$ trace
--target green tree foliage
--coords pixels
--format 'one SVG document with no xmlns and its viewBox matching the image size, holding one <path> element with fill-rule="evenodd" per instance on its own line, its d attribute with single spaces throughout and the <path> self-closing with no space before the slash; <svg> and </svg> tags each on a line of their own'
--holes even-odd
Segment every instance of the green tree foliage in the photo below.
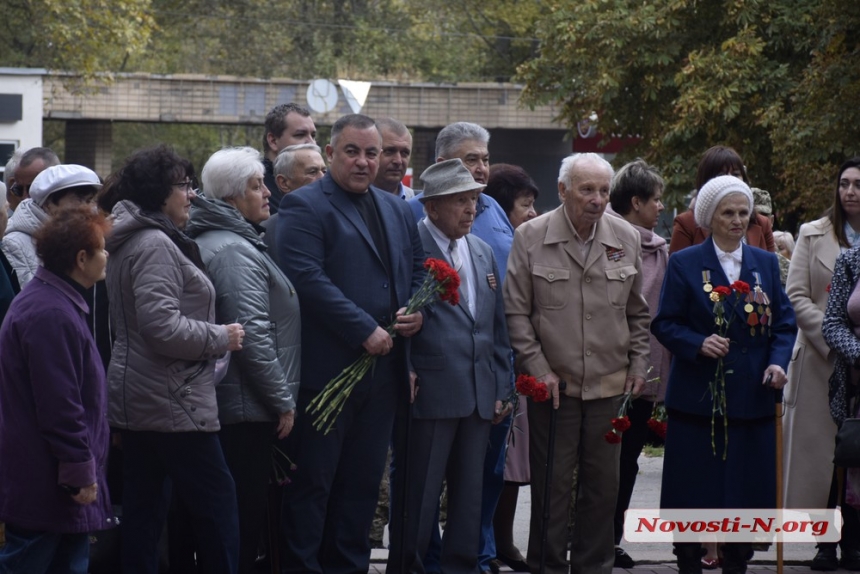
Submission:
<svg viewBox="0 0 860 574">
<path fill-rule="evenodd" d="M 196 73 L 304 79 L 320 77 L 374 80 L 435 81 L 461 81 L 510 80 L 518 65 L 532 55 L 535 46 L 534 28 L 539 12 L 539 3 L 516 0 L 496 0 L 492 2 L 443 0 L 433 3 L 417 0 L 183 0 L 152 0 L 151 12 L 159 25 L 148 50 L 129 61 L 128 69 L 161 73 Z"/>
<path fill-rule="evenodd" d="M 844 130 L 840 116 L 856 113 L 857 76 L 857 42 L 849 32 L 859 25 L 858 6 L 832 0 L 813 3 L 801 0 L 558 0 L 537 26 L 541 45 L 538 57 L 520 66 L 519 73 L 526 84 L 525 101 L 531 105 L 551 102 L 560 105 L 559 117 L 571 126 L 597 111 L 600 133 L 639 136 L 640 143 L 623 154 L 622 160 L 639 154 L 662 168 L 675 203 L 692 188 L 696 166 L 702 151 L 718 143 L 734 146 L 744 158 L 753 184 L 771 190 L 783 214 L 798 218 L 817 214 L 829 200 L 820 183 L 834 172 L 834 165 L 856 150 L 857 129 Z M 833 90 L 849 92 L 835 97 Z"/>
<path fill-rule="evenodd" d="M 536 46 L 535 24 L 542 9 L 541 1 L 509 0 L 439 0 L 429 3 L 424 0 L 7 0 L 0 23 L 0 65 L 37 67 L 83 73 L 89 81 L 97 72 L 140 71 L 164 74 L 192 73 L 307 79 L 318 77 L 383 80 L 464 82 L 511 79 L 518 65 L 532 56 Z"/>
<path fill-rule="evenodd" d="M 532 56 L 536 49 L 535 24 L 544 9 L 542 0 L 280 0 L 7 0 L 0 23 L 0 66 L 38 67 L 84 74 L 82 89 L 99 85 L 98 72 L 148 72 L 158 74 L 198 74 L 269 78 L 282 77 L 304 80 L 315 78 L 433 82 L 509 81 L 518 66 Z M 170 142 L 199 168 L 212 151 L 223 145 L 258 144 L 259 134 L 245 138 L 244 127 L 124 124 L 114 124 L 114 166 L 135 149 L 160 141 Z M 49 122 L 46 140 L 59 149 L 63 147 L 64 122 Z"/>
<path fill-rule="evenodd" d="M 128 58 L 142 52 L 148 45 L 155 23 L 149 12 L 150 0 L 6 0 L 0 20 L 0 65 L 11 66 L 43 67 L 53 70 L 72 70 L 89 79 L 98 73 L 119 71 Z"/>
</svg>

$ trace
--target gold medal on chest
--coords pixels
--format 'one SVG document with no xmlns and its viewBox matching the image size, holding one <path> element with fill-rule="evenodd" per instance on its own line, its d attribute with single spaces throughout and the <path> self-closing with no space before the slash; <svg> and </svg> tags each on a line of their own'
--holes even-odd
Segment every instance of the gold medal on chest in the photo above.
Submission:
<svg viewBox="0 0 860 574">
<path fill-rule="evenodd" d="M 702 272 L 703 284 L 703 291 L 708 294 L 713 291 L 713 287 L 711 284 L 710 270 L 705 270 Z"/>
</svg>

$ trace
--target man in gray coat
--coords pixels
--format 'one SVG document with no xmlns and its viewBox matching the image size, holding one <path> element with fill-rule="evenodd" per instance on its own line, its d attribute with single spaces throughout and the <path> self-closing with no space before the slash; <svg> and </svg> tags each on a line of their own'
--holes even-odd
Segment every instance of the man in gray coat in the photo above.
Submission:
<svg viewBox="0 0 860 574">
<path fill-rule="evenodd" d="M 443 479 L 448 479 L 448 519 L 441 550 L 441 571 L 448 573 L 473 573 L 477 570 L 481 514 L 482 471 L 491 425 L 503 419 L 512 407 L 505 401 L 511 393 L 509 343 L 496 261 L 489 245 L 469 232 L 475 216 L 477 198 L 484 185 L 477 183 L 459 158 L 434 164 L 420 176 L 425 185 L 422 199 L 427 217 L 417 224 L 426 256 L 448 261 L 461 277 L 460 302 L 455 307 L 441 301 L 428 308 L 424 327 L 411 341 L 411 374 L 413 382 L 413 419 L 406 436 L 396 437 L 396 460 L 405 462 L 405 473 L 398 472 L 397 494 L 405 483 L 408 521 L 402 521 L 402 516 L 392 516 L 392 543 L 387 568 L 389 572 L 411 572 L 421 561 L 429 544 Z"/>
</svg>

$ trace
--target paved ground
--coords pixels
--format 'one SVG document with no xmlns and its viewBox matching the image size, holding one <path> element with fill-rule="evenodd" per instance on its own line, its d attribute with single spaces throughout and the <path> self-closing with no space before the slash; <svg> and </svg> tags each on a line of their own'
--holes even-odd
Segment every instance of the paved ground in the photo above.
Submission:
<svg viewBox="0 0 860 574">
<path fill-rule="evenodd" d="M 635 574 L 670 574 L 677 571 L 670 543 L 631 543 L 623 541 L 622 546 L 636 560 L 637 566 L 631 570 L 615 569 L 614 574 L 628 572 Z M 659 457 L 650 458 L 643 456 L 639 459 L 640 471 L 631 503 L 631 508 L 658 508 L 661 476 L 663 459 Z M 816 552 L 813 544 L 785 544 L 783 556 L 785 572 L 811 572 L 807 565 Z M 525 486 L 520 492 L 515 525 L 515 543 L 523 552 L 527 546 L 529 526 L 528 522 L 530 503 L 529 489 Z M 756 552 L 748 572 L 752 574 L 772 573 L 776 571 L 776 549 L 772 546 L 769 552 Z M 371 571 L 381 573 L 385 571 L 386 550 L 374 550 Z M 502 572 L 510 571 L 503 567 Z"/>
<path fill-rule="evenodd" d="M 636 574 L 672 574 L 677 573 L 677 569 L 674 564 L 644 564 L 628 570 L 615 568 L 612 574 L 621 574 L 625 573 Z M 753 564 L 747 570 L 748 574 L 773 574 L 777 571 L 776 564 Z M 812 572 L 807 566 L 793 565 L 786 565 L 783 569 L 785 573 L 808 573 Z M 381 574 L 385 572 L 385 563 L 373 563 L 369 572 Z M 720 570 L 706 571 L 703 572 L 712 572 L 718 574 Z M 510 570 L 502 569 L 502 573 Z M 848 572 L 840 570 L 836 572 Z"/>
</svg>

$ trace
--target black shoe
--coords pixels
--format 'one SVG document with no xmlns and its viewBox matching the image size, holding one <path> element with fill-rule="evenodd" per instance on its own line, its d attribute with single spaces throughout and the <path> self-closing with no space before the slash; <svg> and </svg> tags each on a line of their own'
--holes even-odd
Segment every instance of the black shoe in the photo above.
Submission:
<svg viewBox="0 0 860 574">
<path fill-rule="evenodd" d="M 500 570 L 500 563 L 496 560 L 491 560 L 489 563 L 489 571 L 493 574 L 499 574 Z"/>
<path fill-rule="evenodd" d="M 627 569 L 635 567 L 635 561 L 626 553 L 623 548 L 615 546 L 615 552 L 614 567 L 617 568 Z"/>
<path fill-rule="evenodd" d="M 843 569 L 853 571 L 860 571 L 860 550 L 851 548 L 853 549 L 843 549 L 841 559 L 839 564 Z M 833 552 L 835 560 L 835 548 Z"/>
<path fill-rule="evenodd" d="M 833 571 L 837 569 L 839 565 L 835 544 L 820 544 L 818 546 L 818 550 L 810 565 L 810 570 L 825 571 Z M 843 552 L 843 559 L 845 555 L 845 552 Z"/>
</svg>

